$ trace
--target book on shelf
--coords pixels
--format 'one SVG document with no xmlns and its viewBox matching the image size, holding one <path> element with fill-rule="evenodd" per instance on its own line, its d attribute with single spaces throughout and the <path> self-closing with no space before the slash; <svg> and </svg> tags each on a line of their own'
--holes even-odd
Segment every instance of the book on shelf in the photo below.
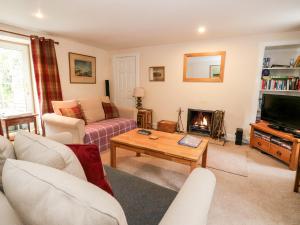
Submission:
<svg viewBox="0 0 300 225">
<path fill-rule="evenodd" d="M 299 77 L 287 77 L 283 78 L 283 75 L 282 77 L 274 79 L 268 77 L 268 78 L 263 77 L 261 85 L 261 89 L 264 90 L 299 90 L 300 92 L 300 81 Z"/>
</svg>

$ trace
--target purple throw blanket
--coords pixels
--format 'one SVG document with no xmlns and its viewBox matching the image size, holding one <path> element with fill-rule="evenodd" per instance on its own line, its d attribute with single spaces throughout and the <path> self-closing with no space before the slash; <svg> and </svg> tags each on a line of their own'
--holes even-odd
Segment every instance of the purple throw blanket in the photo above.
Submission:
<svg viewBox="0 0 300 225">
<path fill-rule="evenodd" d="M 110 146 L 110 138 L 126 132 L 136 128 L 137 127 L 136 123 L 133 119 L 119 118 L 113 118 L 115 119 L 110 119 L 101 121 L 86 125 L 85 128 L 85 132 L 84 143 L 87 144 L 96 144 L 99 148 L 100 152 L 105 150 L 109 148 Z"/>
</svg>

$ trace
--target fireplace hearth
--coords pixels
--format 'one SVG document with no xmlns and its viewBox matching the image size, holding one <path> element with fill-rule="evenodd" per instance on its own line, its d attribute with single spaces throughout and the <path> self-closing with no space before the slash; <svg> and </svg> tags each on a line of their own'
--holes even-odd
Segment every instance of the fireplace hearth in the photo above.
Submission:
<svg viewBox="0 0 300 225">
<path fill-rule="evenodd" d="M 224 111 L 213 111 L 209 110 L 193 109 L 188 109 L 187 130 L 188 133 L 196 134 L 204 136 L 209 136 L 215 138 L 219 138 L 224 136 L 223 127 Z"/>
</svg>

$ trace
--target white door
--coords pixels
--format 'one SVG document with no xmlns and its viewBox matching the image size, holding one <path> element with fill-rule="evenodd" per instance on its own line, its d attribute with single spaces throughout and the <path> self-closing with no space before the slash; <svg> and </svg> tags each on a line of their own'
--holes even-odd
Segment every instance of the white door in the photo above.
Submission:
<svg viewBox="0 0 300 225">
<path fill-rule="evenodd" d="M 113 71 L 114 77 L 113 75 L 114 93 L 114 102 L 117 106 L 128 107 L 134 107 L 134 103 L 135 103 L 134 99 L 132 96 L 134 88 L 138 85 L 138 56 L 136 55 L 127 55 L 125 56 L 115 56 L 113 59 Z"/>
</svg>

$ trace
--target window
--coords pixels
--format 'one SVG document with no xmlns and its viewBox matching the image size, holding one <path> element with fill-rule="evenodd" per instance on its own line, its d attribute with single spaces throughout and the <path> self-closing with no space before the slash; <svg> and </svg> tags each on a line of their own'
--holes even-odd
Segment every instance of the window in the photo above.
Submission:
<svg viewBox="0 0 300 225">
<path fill-rule="evenodd" d="M 0 114 L 8 115 L 12 115 L 26 113 L 30 113 L 34 112 L 34 104 L 32 86 L 32 82 L 30 70 L 29 50 L 29 46 L 25 44 L 21 44 L 4 41 L 0 41 Z"/>
</svg>

